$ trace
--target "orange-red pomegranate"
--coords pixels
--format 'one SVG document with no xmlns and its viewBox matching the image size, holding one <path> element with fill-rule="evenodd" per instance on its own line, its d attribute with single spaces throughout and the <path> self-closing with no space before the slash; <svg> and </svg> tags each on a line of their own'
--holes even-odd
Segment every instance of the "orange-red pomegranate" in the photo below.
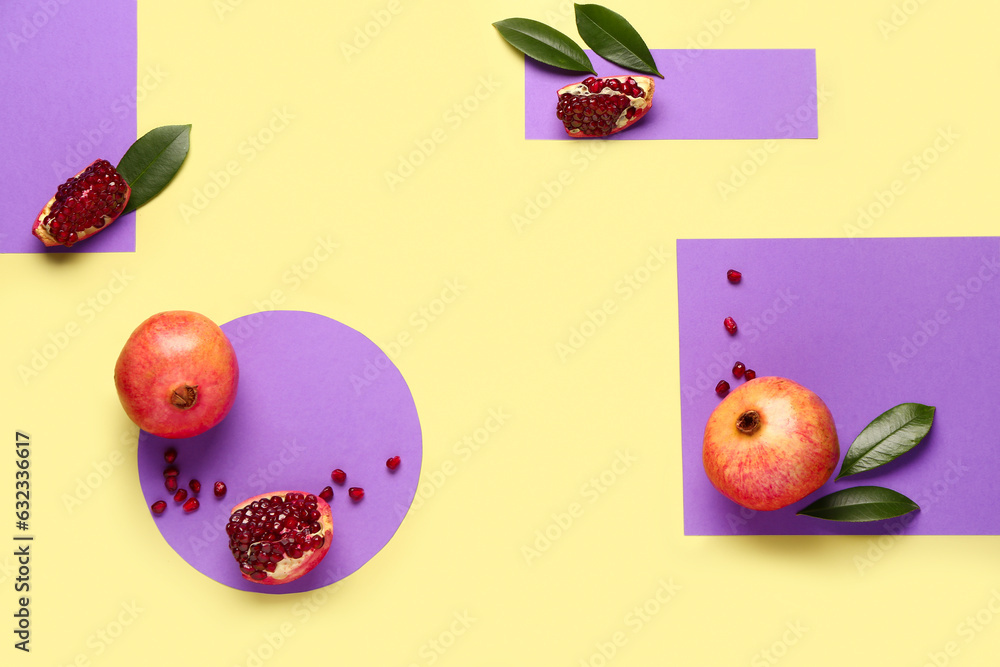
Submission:
<svg viewBox="0 0 1000 667">
<path fill-rule="evenodd" d="M 226 529 L 229 540 L 229 547 L 245 579 L 258 583 L 271 585 L 291 582 L 311 571 L 327 555 L 332 539 L 333 528 L 331 510 L 327 502 L 315 495 L 292 491 L 279 491 L 253 497 L 234 507 Z"/>
<path fill-rule="evenodd" d="M 651 108 L 655 85 L 652 78 L 641 76 L 615 76 L 601 78 L 589 77 L 581 82 L 568 85 L 558 91 L 557 117 L 562 121 L 569 136 L 574 138 L 603 137 L 626 129 L 640 120 Z"/>
<path fill-rule="evenodd" d="M 742 506 L 757 510 L 775 510 L 796 502 L 821 487 L 831 476 L 839 460 L 839 445 L 833 417 L 824 402 L 812 391 L 790 380 L 778 377 L 761 377 L 747 382 L 728 395 L 712 412 L 705 429 L 703 445 L 703 462 L 708 479 L 724 495 Z"/>
<path fill-rule="evenodd" d="M 218 424 L 228 413 L 236 398 L 239 373 L 236 356 L 231 344 L 219 327 L 204 315 L 188 311 L 168 311 L 150 317 L 133 332 L 125 344 L 115 366 L 115 383 L 122 406 L 133 421 L 148 433 L 169 438 L 181 438 L 195 436 Z"/>
</svg>

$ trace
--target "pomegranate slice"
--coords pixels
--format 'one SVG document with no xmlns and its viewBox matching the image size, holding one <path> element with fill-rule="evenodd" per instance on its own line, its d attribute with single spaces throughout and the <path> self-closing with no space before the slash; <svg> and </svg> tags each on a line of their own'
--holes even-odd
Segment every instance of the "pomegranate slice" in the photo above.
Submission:
<svg viewBox="0 0 1000 667">
<path fill-rule="evenodd" d="M 293 491 L 279 491 L 254 497 L 241 503 L 234 508 L 226 528 L 230 549 L 238 564 L 242 575 L 247 580 L 263 584 L 279 584 L 294 581 L 309 572 L 324 558 L 330 547 L 333 529 L 331 509 L 327 503 L 316 495 Z"/>
<path fill-rule="evenodd" d="M 130 187 L 126 181 L 107 160 L 99 159 L 58 187 L 56 194 L 52 197 L 38 215 L 32 229 L 33 234 L 49 247 L 61 245 L 68 247 L 81 240 L 95 234 L 110 225 L 126 207 L 131 191 Z"/>
<path fill-rule="evenodd" d="M 615 76 L 602 78 L 590 77 L 580 82 L 563 87 L 558 92 L 557 118 L 562 121 L 569 136 L 574 138 L 601 137 L 619 132 L 631 126 L 644 116 L 651 107 L 655 84 L 652 78 L 641 76 Z"/>
</svg>

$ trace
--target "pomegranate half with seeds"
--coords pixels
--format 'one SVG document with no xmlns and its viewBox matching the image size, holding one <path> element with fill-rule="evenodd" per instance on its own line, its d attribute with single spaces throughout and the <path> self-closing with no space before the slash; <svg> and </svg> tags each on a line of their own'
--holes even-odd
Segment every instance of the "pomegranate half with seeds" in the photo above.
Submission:
<svg viewBox="0 0 1000 667">
<path fill-rule="evenodd" d="M 601 78 L 589 77 L 580 82 L 563 87 L 558 92 L 557 118 L 562 121 L 568 135 L 575 138 L 602 137 L 622 131 L 640 120 L 651 108 L 655 85 L 652 78 L 641 76 L 614 76 Z"/>
<path fill-rule="evenodd" d="M 107 160 L 99 159 L 59 186 L 56 193 L 43 208 L 34 222 L 32 233 L 49 247 L 62 245 L 68 247 L 104 229 L 117 219 L 126 206 L 131 192 L 130 186 L 126 181 Z"/>
<path fill-rule="evenodd" d="M 125 344 L 116 363 L 114 377 L 121 404 L 130 418 L 145 431 L 165 438 L 185 438 L 201 434 L 217 424 L 227 415 L 235 401 L 239 376 L 235 351 L 221 328 L 204 315 L 188 311 L 167 311 L 150 317 L 136 328 Z"/>
<path fill-rule="evenodd" d="M 296 580 L 315 568 L 328 552 L 332 539 L 333 526 L 331 509 L 327 502 L 315 495 L 294 491 L 279 491 L 250 498 L 234 507 L 226 528 L 230 549 L 244 578 L 252 582 L 269 585 L 286 583 Z"/>
</svg>

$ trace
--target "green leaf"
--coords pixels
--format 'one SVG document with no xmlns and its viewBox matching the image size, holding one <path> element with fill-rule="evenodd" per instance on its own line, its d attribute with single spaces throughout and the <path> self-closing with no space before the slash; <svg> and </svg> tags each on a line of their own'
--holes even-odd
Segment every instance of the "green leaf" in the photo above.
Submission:
<svg viewBox="0 0 1000 667">
<path fill-rule="evenodd" d="M 162 126 L 149 131 L 132 144 L 119 163 L 117 170 L 128 183 L 131 189 L 130 197 L 123 214 L 133 211 L 146 203 L 154 197 L 171 181 L 188 154 L 191 125 L 179 125 Z"/>
<path fill-rule="evenodd" d="M 537 61 L 563 69 L 574 71 L 582 71 L 596 74 L 591 62 L 582 48 L 566 35 L 542 23 L 530 19 L 512 18 L 492 23 L 503 38 L 516 48 Z"/>
<path fill-rule="evenodd" d="M 911 449 L 921 441 L 931 428 L 935 412 L 935 407 L 914 403 L 903 403 L 885 412 L 866 426 L 851 445 L 846 455 L 837 479 L 881 466 L 891 461 Z"/>
<path fill-rule="evenodd" d="M 641 36 L 625 18 L 613 11 L 596 4 L 581 5 L 575 3 L 576 19 L 578 30 L 585 43 L 599 55 L 616 64 L 631 70 L 663 77 L 657 69 L 653 57 Z"/>
<path fill-rule="evenodd" d="M 873 486 L 857 486 L 832 493 L 817 500 L 796 514 L 835 521 L 854 522 L 865 522 L 893 518 L 920 509 L 917 504 L 905 496 L 888 488 Z"/>
</svg>

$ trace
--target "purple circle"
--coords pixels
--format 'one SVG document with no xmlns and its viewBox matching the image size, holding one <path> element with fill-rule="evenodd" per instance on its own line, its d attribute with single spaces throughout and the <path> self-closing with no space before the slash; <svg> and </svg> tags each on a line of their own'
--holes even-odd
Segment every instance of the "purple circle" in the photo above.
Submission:
<svg viewBox="0 0 1000 667">
<path fill-rule="evenodd" d="M 242 317 L 222 325 L 237 354 L 240 371 L 237 399 L 227 418 L 203 435 L 184 439 L 166 439 L 141 431 L 138 446 L 139 478 L 147 505 L 164 499 L 168 506 L 163 515 L 150 515 L 169 545 L 195 569 L 216 581 L 236 589 L 268 593 L 293 593 L 311 590 L 336 582 L 360 568 L 386 545 L 400 525 L 415 496 L 422 458 L 422 438 L 416 409 L 411 393 L 397 368 L 373 342 L 348 326 L 314 313 L 294 311 L 266 311 Z M 298 580 L 282 585 L 259 585 L 243 579 L 230 552 L 225 527 L 233 507 L 254 495 L 292 489 L 317 494 L 327 485 L 332 486 L 333 535 L 330 550 L 317 567 Z M 176 448 L 179 486 L 186 489 L 191 478 L 201 481 L 200 508 L 187 515 L 164 486 L 165 450 Z M 345 485 L 332 483 L 330 473 L 337 467 L 348 473 Z M 219 479 L 228 486 L 225 498 L 215 498 L 212 485 Z M 349 486 L 364 488 L 364 498 L 356 503 L 347 496 Z M 387 468 L 386 459 L 399 455 L 402 462 L 394 472 Z"/>
</svg>

